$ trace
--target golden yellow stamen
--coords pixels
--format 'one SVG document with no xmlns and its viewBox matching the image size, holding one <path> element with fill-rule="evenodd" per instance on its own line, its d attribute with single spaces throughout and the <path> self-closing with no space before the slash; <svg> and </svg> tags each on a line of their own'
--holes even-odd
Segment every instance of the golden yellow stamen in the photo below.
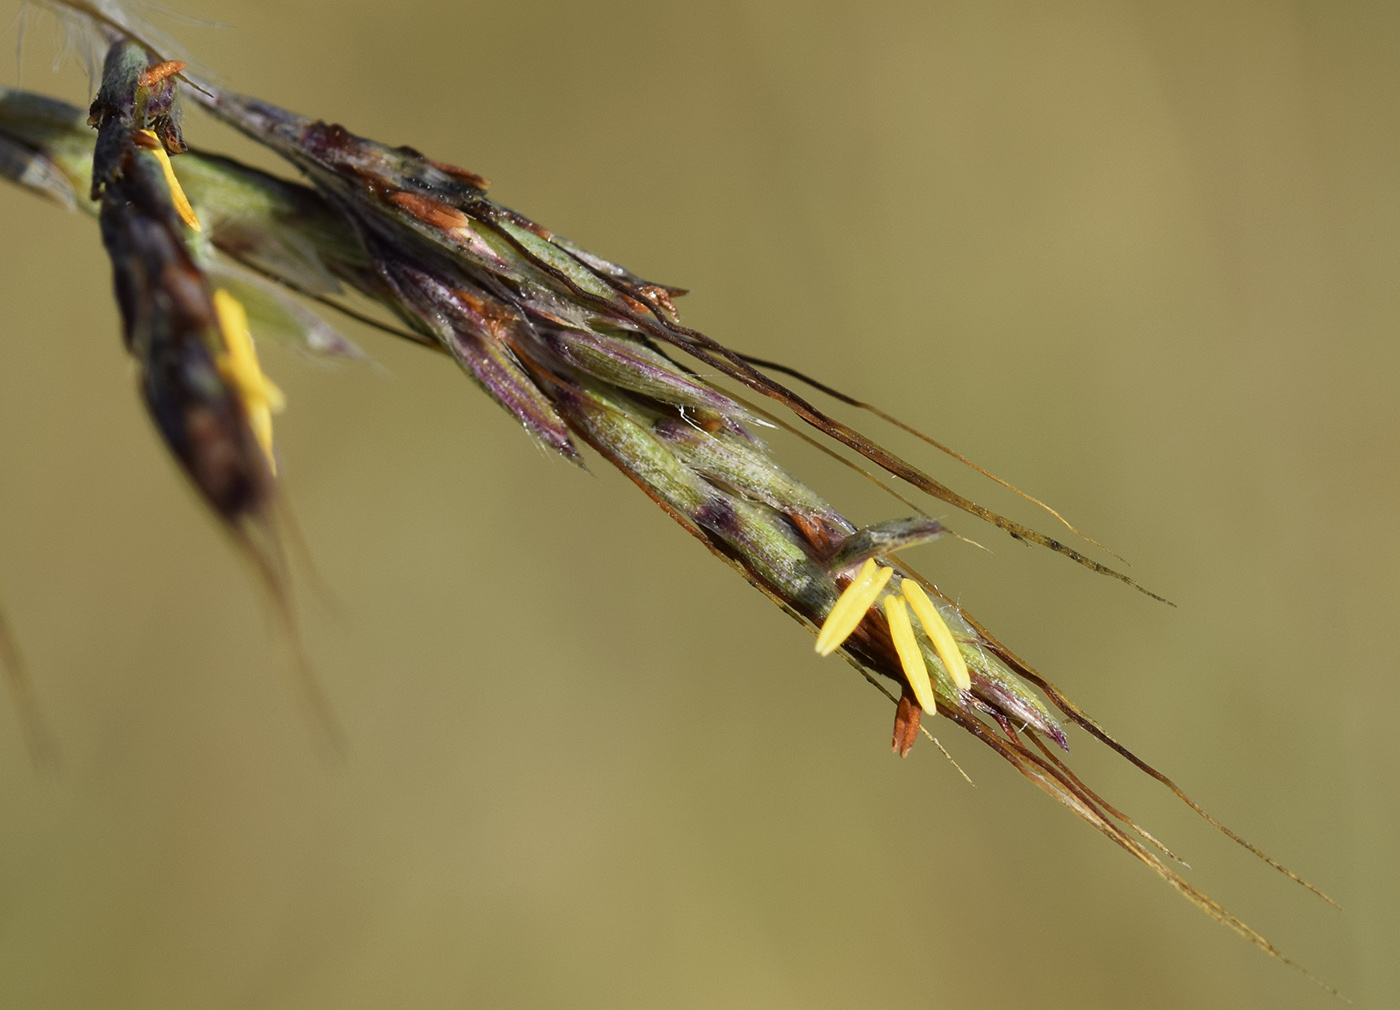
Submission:
<svg viewBox="0 0 1400 1010">
<path fill-rule="evenodd" d="M 926 713 L 933 714 L 936 710 L 935 697 L 921 650 L 914 633 L 904 598 L 893 594 L 886 597 L 883 602 L 894 645 L 903 668 L 919 704 Z"/>
<path fill-rule="evenodd" d="M 163 144 L 152 130 L 141 130 L 137 132 L 138 143 L 153 154 L 160 163 L 164 176 L 170 190 L 173 206 L 180 217 L 194 232 L 202 231 L 201 226 L 174 172 L 168 155 Z"/>
<path fill-rule="evenodd" d="M 271 471 L 276 474 L 276 465 L 272 447 L 272 413 L 281 411 L 285 406 L 285 397 L 278 387 L 262 372 L 248 328 L 246 311 L 240 302 L 225 289 L 214 291 L 213 299 L 224 341 L 225 353 L 218 357 L 216 363 L 221 373 L 234 388 L 247 415 L 249 423 L 267 459 Z"/>
<path fill-rule="evenodd" d="M 894 569 L 877 565 L 871 558 L 864 565 L 833 606 L 822 626 L 816 642 L 816 651 L 823 656 L 829 655 L 847 639 L 860 623 L 866 613 L 890 579 Z"/>
<path fill-rule="evenodd" d="M 920 585 L 907 577 L 902 583 L 903 592 L 956 686 L 963 691 L 970 689 L 971 681 L 966 663 L 951 631 Z"/>
</svg>

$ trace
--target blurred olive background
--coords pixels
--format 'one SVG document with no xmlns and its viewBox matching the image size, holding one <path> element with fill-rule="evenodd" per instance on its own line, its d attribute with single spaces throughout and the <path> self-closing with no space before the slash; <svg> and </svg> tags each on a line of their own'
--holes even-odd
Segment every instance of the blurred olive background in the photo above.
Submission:
<svg viewBox="0 0 1400 1010">
<path fill-rule="evenodd" d="M 287 684 L 285 652 L 250 574 L 164 454 L 134 394 L 95 224 L 8 187 L 0 190 L 0 585 L 66 766 L 56 778 L 34 775 L 7 700 L 0 722 L 0 1006 L 21 1008 L 738 1007 L 1330 1007 L 1331 997 L 1219 926 L 961 732 L 938 727 L 975 789 L 925 743 L 902 763 L 887 752 L 892 709 L 842 662 L 815 658 L 809 635 L 718 563 L 602 461 L 587 475 L 546 457 L 447 361 L 346 322 L 382 367 L 327 367 L 270 347 L 264 361 L 291 401 L 277 428 L 289 497 L 334 607 L 301 584 L 306 646 L 353 745 L 343 764 L 324 757 Z M 1400 9 L 1392 3 L 659 3 L 181 3 L 183 12 L 230 26 L 165 25 L 230 86 L 487 174 L 497 199 L 650 278 L 691 288 L 685 319 L 736 348 L 791 362 L 878 402 L 1036 494 L 1131 560 L 1135 576 L 1180 604 L 1175 610 L 954 514 L 953 525 L 993 550 L 945 541 L 909 558 L 1214 813 L 1341 901 L 1339 914 L 1217 835 L 1155 784 L 1076 731 L 1074 767 L 1192 862 L 1191 879 L 1365 1007 L 1391 1006 L 1400 977 L 1400 747 L 1397 324 L 1400 320 Z M 776 439 L 791 466 L 861 522 L 909 512 L 791 438 Z M 855 419 L 959 488 L 1046 528 L 1053 520 L 873 419 Z M 73 64 L 52 75 L 49 21 L 31 21 L 22 83 L 86 104 L 88 80 Z M 246 156 L 250 147 L 192 111 L 193 141 Z"/>
</svg>

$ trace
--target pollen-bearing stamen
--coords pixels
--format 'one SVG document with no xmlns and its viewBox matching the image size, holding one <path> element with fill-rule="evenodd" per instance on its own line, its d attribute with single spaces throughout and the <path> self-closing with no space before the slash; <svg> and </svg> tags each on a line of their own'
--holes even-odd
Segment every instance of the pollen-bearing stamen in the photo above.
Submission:
<svg viewBox="0 0 1400 1010">
<path fill-rule="evenodd" d="M 959 690 L 966 691 L 971 688 L 971 681 L 967 665 L 956 640 L 948 626 L 921 586 L 911 579 L 904 579 L 902 583 L 903 594 L 909 603 L 952 680 Z"/>
<path fill-rule="evenodd" d="M 201 225 L 174 172 L 168 155 L 162 142 L 154 131 L 147 129 L 135 131 L 134 138 L 137 145 L 153 154 L 159 162 L 166 182 L 169 186 L 172 205 L 183 222 L 195 232 L 202 231 Z"/>
<path fill-rule="evenodd" d="M 218 289 L 212 294 L 226 351 L 217 358 L 218 369 L 237 391 L 250 425 L 267 460 L 270 469 L 275 475 L 276 465 L 273 452 L 271 415 L 285 408 L 285 397 L 279 388 L 262 372 L 249 331 L 246 311 L 241 303 L 225 289 Z"/>
<path fill-rule="evenodd" d="M 936 712 L 935 696 L 921 649 L 914 632 L 904 597 L 892 594 L 883 599 L 883 605 L 891 632 L 892 640 L 909 683 L 921 708 L 930 715 Z"/>
<path fill-rule="evenodd" d="M 877 565 L 874 559 L 868 559 L 831 609 L 821 628 L 816 644 L 816 651 L 824 657 L 836 650 L 856 629 L 893 574 L 893 569 Z"/>
<path fill-rule="evenodd" d="M 922 650 L 908 610 L 913 610 L 954 685 L 960 691 L 970 690 L 971 682 L 966 664 L 950 630 L 922 588 L 911 578 L 900 579 L 899 591 L 884 598 L 883 607 L 900 664 L 921 708 L 932 715 L 936 710 L 936 698 Z M 815 650 L 824 657 L 839 648 L 859 625 L 893 576 L 893 568 L 880 565 L 873 558 L 867 560 L 831 609 L 819 632 Z"/>
</svg>

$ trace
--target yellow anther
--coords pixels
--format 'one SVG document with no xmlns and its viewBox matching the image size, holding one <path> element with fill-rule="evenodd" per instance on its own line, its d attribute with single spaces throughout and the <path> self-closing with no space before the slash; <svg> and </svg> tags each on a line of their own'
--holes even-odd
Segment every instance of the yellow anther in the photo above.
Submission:
<svg viewBox="0 0 1400 1010">
<path fill-rule="evenodd" d="M 874 560 L 870 558 L 864 565 L 833 606 L 822 626 L 816 642 L 816 651 L 824 656 L 829 655 L 847 639 L 860 623 L 893 574 L 893 568 L 877 566 Z"/>
<path fill-rule="evenodd" d="M 214 291 L 213 299 L 223 337 L 224 351 L 216 360 L 220 373 L 233 386 L 271 470 L 277 472 L 272 446 L 272 413 L 281 411 L 285 405 L 285 397 L 278 387 L 262 372 L 248 328 L 246 311 L 240 302 L 225 289 Z"/>
<path fill-rule="evenodd" d="M 894 645 L 903 668 L 919 704 L 926 713 L 933 714 L 936 710 L 935 697 L 921 649 L 917 641 L 903 597 L 892 594 L 883 599 L 883 605 L 888 621 Z"/>
<path fill-rule="evenodd" d="M 139 145 L 150 151 L 158 160 L 169 188 L 174 208 L 186 225 L 196 232 L 202 231 L 201 226 L 174 172 L 168 155 L 163 144 L 152 130 L 141 130 L 137 132 Z"/>
<path fill-rule="evenodd" d="M 971 682 L 967 666 L 952 632 L 924 591 L 915 581 L 905 578 L 902 583 L 902 590 L 957 688 L 964 691 L 970 689 Z"/>
</svg>

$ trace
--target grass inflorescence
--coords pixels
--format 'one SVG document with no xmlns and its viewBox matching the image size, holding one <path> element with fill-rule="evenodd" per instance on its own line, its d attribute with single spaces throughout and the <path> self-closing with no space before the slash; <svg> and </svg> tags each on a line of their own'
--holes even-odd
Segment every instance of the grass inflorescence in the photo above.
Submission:
<svg viewBox="0 0 1400 1010">
<path fill-rule="evenodd" d="M 259 364 L 253 338 L 280 333 L 319 353 L 355 356 L 354 347 L 294 295 L 338 308 L 347 289 L 379 303 L 398 323 L 377 326 L 449 356 L 546 451 L 581 464 L 585 445 L 619 469 L 689 533 L 795 619 L 814 630 L 821 655 L 838 652 L 895 703 L 893 750 L 906 755 L 936 715 L 965 730 L 1216 919 L 1285 962 L 1268 940 L 1181 878 L 1162 844 L 1081 781 L 1056 751 L 1067 752 L 1067 727 L 1078 726 L 1160 781 L 1202 816 L 1293 879 L 1299 879 L 1209 817 L 1170 780 L 1130 752 L 897 553 L 949 532 L 924 514 L 859 527 L 778 463 L 757 429 L 775 415 L 702 377 L 718 373 L 919 491 L 1160 599 L 1115 568 L 967 499 L 778 381 L 784 374 L 911 430 L 883 412 L 787 366 L 743 355 L 681 322 L 675 303 L 683 290 L 645 280 L 489 199 L 486 179 L 403 146 L 390 146 L 199 79 L 148 42 L 114 3 L 66 3 L 108 46 L 97 97 L 88 112 L 30 93 L 0 90 L 0 173 L 44 195 L 96 214 L 112 267 L 127 349 L 137 367 L 139 388 L 161 437 L 205 503 L 253 562 L 296 641 L 281 544 L 274 416 L 285 400 Z M 179 112 L 183 97 L 294 165 L 303 181 L 291 181 L 186 145 Z M 301 687 L 328 728 L 334 723 L 301 664 Z M 22 686 L 17 655 L 0 622 L 0 652 Z"/>
</svg>

